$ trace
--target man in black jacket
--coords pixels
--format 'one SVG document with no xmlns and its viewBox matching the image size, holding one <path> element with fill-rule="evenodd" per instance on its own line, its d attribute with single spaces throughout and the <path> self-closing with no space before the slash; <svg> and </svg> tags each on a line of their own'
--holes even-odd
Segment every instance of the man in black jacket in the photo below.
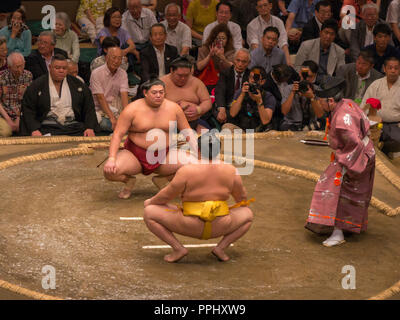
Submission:
<svg viewBox="0 0 400 320">
<path fill-rule="evenodd" d="M 52 58 L 56 54 L 60 54 L 67 59 L 68 57 L 67 53 L 63 49 L 55 48 L 56 40 L 54 33 L 50 31 L 44 31 L 39 35 L 38 42 L 38 49 L 32 51 L 30 55 L 25 58 L 26 62 L 26 70 L 30 71 L 33 76 L 33 81 L 43 75 L 48 73 L 49 68 Z"/>
<path fill-rule="evenodd" d="M 47 134 L 53 135 L 94 136 L 98 126 L 92 95 L 88 87 L 78 79 L 67 74 L 68 63 L 64 56 L 56 54 L 52 59 L 49 68 L 49 74 L 44 75 L 33 81 L 31 85 L 26 90 L 22 101 L 21 112 L 20 131 L 21 135 L 41 136 Z"/>
<path fill-rule="evenodd" d="M 150 32 L 150 36 L 151 44 L 145 48 L 140 52 L 141 66 L 141 82 L 143 83 L 151 78 L 158 77 L 158 78 L 170 72 L 170 63 L 178 57 L 177 48 L 169 45 L 165 43 L 167 36 L 166 29 L 163 24 L 158 23 L 152 26 Z"/>
<path fill-rule="evenodd" d="M 315 9 L 315 16 L 311 18 L 308 22 L 304 27 L 302 31 L 302 41 L 304 41 L 312 39 L 319 38 L 322 24 L 327 20 L 332 17 L 332 8 L 330 2 L 327 0 L 322 0 L 316 4 Z"/>
</svg>

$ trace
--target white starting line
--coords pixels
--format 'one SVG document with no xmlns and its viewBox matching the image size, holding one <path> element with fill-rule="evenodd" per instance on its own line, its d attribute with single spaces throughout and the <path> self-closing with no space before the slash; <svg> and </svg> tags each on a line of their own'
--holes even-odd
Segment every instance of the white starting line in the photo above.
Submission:
<svg viewBox="0 0 400 320">
<path fill-rule="evenodd" d="M 143 217 L 120 217 L 120 220 L 129 220 L 138 221 L 142 221 L 143 219 Z"/>
<path fill-rule="evenodd" d="M 215 243 L 213 244 L 183 244 L 185 248 L 196 248 L 211 247 L 215 247 L 218 245 Z M 167 245 L 151 245 L 149 246 L 144 246 L 141 248 L 146 249 L 171 249 L 171 246 Z M 233 246 L 233 244 L 232 244 L 229 246 Z"/>
</svg>

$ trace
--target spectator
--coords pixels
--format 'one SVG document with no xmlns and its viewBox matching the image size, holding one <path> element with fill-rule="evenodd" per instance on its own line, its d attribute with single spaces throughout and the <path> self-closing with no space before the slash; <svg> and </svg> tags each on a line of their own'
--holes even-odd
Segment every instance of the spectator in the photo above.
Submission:
<svg viewBox="0 0 400 320">
<path fill-rule="evenodd" d="M 287 33 L 292 28 L 303 28 L 307 23 L 314 15 L 316 5 L 320 0 L 292 0 L 287 10 L 289 12 L 288 17 L 286 23 L 286 27 Z"/>
<path fill-rule="evenodd" d="M 128 31 L 130 38 L 134 40 L 137 50 L 141 50 L 148 45 L 150 34 L 150 29 L 153 24 L 157 23 L 157 20 L 151 10 L 146 8 L 142 8 L 141 0 L 128 0 L 127 7 L 128 5 L 128 9 L 122 16 L 122 28 Z"/>
<path fill-rule="evenodd" d="M 167 35 L 165 25 L 158 23 L 151 26 L 150 37 L 151 44 L 145 48 L 140 52 L 141 66 L 141 81 L 142 83 L 152 78 L 157 77 L 155 78 L 161 77 L 166 74 L 170 72 L 170 63 L 178 57 L 178 53 L 176 47 L 169 45 L 165 43 Z"/>
<path fill-rule="evenodd" d="M 106 132 L 112 132 L 115 128 L 119 115 L 124 108 L 128 105 L 128 90 L 129 90 L 127 73 L 120 68 L 123 56 L 121 48 L 112 47 L 108 49 L 106 57 L 106 64 L 97 68 L 91 73 L 90 86 L 93 96 L 96 110 L 97 120 L 99 123 L 102 130 Z"/>
<path fill-rule="evenodd" d="M 136 57 L 137 61 L 140 61 L 140 56 L 130 35 L 125 29 L 121 27 L 121 21 L 122 17 L 120 9 L 113 7 L 106 11 L 104 18 L 104 27 L 98 34 L 95 41 L 97 45 L 98 49 L 98 55 L 100 56 L 102 52 L 101 44 L 105 37 L 117 37 L 120 41 L 120 48 L 121 46 L 123 56 L 127 56 L 129 60 L 128 54 L 132 54 Z M 131 64 L 133 64 L 133 60 L 131 60 Z"/>
<path fill-rule="evenodd" d="M 232 21 L 236 22 L 241 28 L 242 37 L 246 42 L 247 38 L 246 30 L 248 25 L 252 20 L 258 16 L 258 12 L 256 7 L 258 0 L 232 0 L 233 12 L 233 16 Z"/>
<path fill-rule="evenodd" d="M 192 36 L 193 41 L 196 46 L 201 46 L 203 37 L 204 28 L 209 24 L 216 20 L 216 5 L 218 4 L 218 0 L 192 0 L 189 5 L 186 16 L 186 21 L 187 25 L 191 28 Z"/>
<path fill-rule="evenodd" d="M 59 48 L 67 52 L 68 56 L 72 60 L 77 63 L 79 61 L 80 53 L 79 39 L 76 33 L 70 29 L 71 23 L 68 15 L 64 12 L 57 12 L 56 17 L 56 22 L 54 31 L 56 36 L 56 48 Z"/>
<path fill-rule="evenodd" d="M 0 118 L 4 119 L 8 128 L 6 129 L 11 136 L 11 132 L 16 133 L 19 131 L 19 127 L 21 110 L 21 102 L 25 91 L 32 81 L 32 75 L 28 70 L 24 70 L 25 62 L 23 55 L 17 52 L 13 52 L 7 57 L 9 69 L 0 72 Z"/>
<path fill-rule="evenodd" d="M 239 25 L 231 21 L 233 8 L 230 2 L 222 1 L 217 4 L 216 9 L 216 14 L 217 20 L 211 23 L 206 26 L 203 33 L 202 44 L 204 45 L 209 36 L 211 32 L 217 25 L 222 23 L 227 25 L 232 35 L 233 39 L 233 45 L 236 50 L 242 48 L 243 42 L 241 33 L 241 29 Z"/>
<path fill-rule="evenodd" d="M 38 49 L 32 51 L 32 52 L 26 59 L 26 69 L 32 73 L 34 80 L 38 78 L 43 75 L 48 73 L 50 65 L 52 58 L 55 54 L 62 54 L 67 60 L 68 56 L 67 53 L 63 50 L 55 47 L 56 43 L 56 37 L 54 33 L 50 31 L 44 31 L 40 33 L 37 44 L 38 44 Z"/>
<path fill-rule="evenodd" d="M 81 0 L 79 8 L 77 13 L 76 20 L 83 32 L 87 33 L 90 38 L 91 42 L 94 43 L 96 36 L 104 27 L 103 22 L 105 13 L 108 9 L 112 7 L 112 0 L 105 0 L 101 1 L 97 0 Z"/>
<path fill-rule="evenodd" d="M 7 47 L 7 41 L 5 37 L 0 37 L 0 71 L 6 70 L 8 68 L 7 61 L 8 50 Z"/>
<path fill-rule="evenodd" d="M 257 9 L 259 16 L 252 20 L 247 27 L 247 42 L 252 50 L 258 48 L 262 40 L 263 31 L 268 27 L 272 26 L 277 28 L 279 32 L 278 46 L 285 54 L 287 64 L 291 65 L 291 63 L 288 46 L 288 40 L 286 31 L 284 26 L 282 20 L 275 16 L 271 15 L 272 4 L 273 0 L 257 0 Z"/>
<path fill-rule="evenodd" d="M 68 58 L 67 63 L 68 61 L 67 74 L 73 76 L 77 78 L 84 83 L 85 82 L 78 74 L 79 70 L 78 63 Z"/>
<path fill-rule="evenodd" d="M 200 72 L 209 65 L 211 60 L 217 72 L 225 70 L 231 67 L 233 63 L 233 58 L 235 51 L 233 45 L 233 40 L 232 35 L 226 24 L 222 23 L 216 26 L 211 32 L 204 45 L 199 48 L 197 64 L 197 68 Z"/>
<path fill-rule="evenodd" d="M 346 64 L 339 67 L 336 74 L 346 80 L 346 86 L 344 90 L 344 98 L 354 100 L 359 106 L 361 102 L 367 88 L 376 80 L 384 76 L 373 68 L 374 64 L 374 58 L 372 52 L 368 50 L 362 50 L 359 55 L 355 63 Z"/>
<path fill-rule="evenodd" d="M 391 34 L 392 32 L 389 26 L 385 24 L 379 24 L 375 26 L 373 31 L 374 39 L 374 44 L 370 45 L 364 48 L 372 51 L 374 55 L 374 68 L 378 71 L 382 73 L 383 69 L 384 61 L 388 58 L 393 56 L 399 58 L 400 58 L 400 53 L 398 49 L 393 46 L 389 44 L 391 39 Z"/>
<path fill-rule="evenodd" d="M 332 8 L 330 2 L 327 0 L 322 0 L 316 4 L 315 9 L 314 15 L 307 23 L 303 28 L 302 33 L 302 42 L 307 40 L 314 39 L 319 37 L 322 25 L 325 21 L 332 18 Z"/>
<path fill-rule="evenodd" d="M 393 31 L 394 36 L 395 38 L 395 42 L 396 46 L 400 45 L 400 30 L 399 26 L 400 22 L 400 1 L 398 0 L 393 0 L 389 5 L 388 9 L 387 10 L 386 22 L 389 23 L 390 26 Z"/>
<path fill-rule="evenodd" d="M 7 20 L 8 18 L 13 12 L 21 7 L 21 0 L 14 0 L 12 1 L 2 1 L 0 5 L 0 28 L 1 28 L 7 25 Z"/>
<path fill-rule="evenodd" d="M 189 51 L 192 45 L 192 40 L 191 31 L 189 27 L 184 23 L 180 21 L 182 17 L 181 12 L 181 8 L 175 3 L 169 3 L 165 8 L 165 18 L 167 19 L 161 22 L 166 27 L 167 35 L 166 43 L 177 48 L 178 52 L 181 56 L 184 55 L 189 54 Z"/>
<path fill-rule="evenodd" d="M 31 85 L 27 88 L 23 97 L 20 129 L 22 135 L 41 136 L 45 134 L 58 135 L 74 135 L 95 136 L 94 131 L 96 128 L 97 124 L 93 101 L 89 88 L 79 80 L 74 77 L 67 75 L 67 60 L 64 55 L 56 54 L 52 57 L 49 69 L 49 74 L 45 74 L 39 78 L 33 81 Z"/>
<path fill-rule="evenodd" d="M 257 48 L 251 52 L 251 62 L 249 68 L 251 68 L 257 65 L 261 66 L 265 69 L 266 73 L 269 73 L 274 65 L 281 64 L 286 64 L 285 54 L 281 49 L 276 47 L 280 35 L 279 30 L 275 27 L 267 27 L 263 32 L 262 43 L 262 47 Z"/>
<path fill-rule="evenodd" d="M 302 43 L 295 59 L 295 67 L 298 72 L 304 61 L 311 60 L 317 63 L 319 67 L 318 74 L 323 75 L 327 74 L 332 76 L 336 71 L 339 66 L 345 64 L 345 53 L 342 48 L 333 42 L 337 34 L 338 29 L 337 22 L 332 19 L 325 21 L 321 26 L 320 38 L 308 40 Z"/>
<path fill-rule="evenodd" d="M 8 26 L 3 27 L 0 31 L 0 36 L 4 36 L 7 40 L 8 53 L 16 52 L 20 52 L 24 57 L 28 56 L 31 52 L 31 47 L 32 37 L 31 32 L 26 25 L 26 18 L 25 11 L 21 9 L 18 9 L 9 16 L 8 21 Z"/>
<path fill-rule="evenodd" d="M 200 118 L 210 110 L 212 106 L 211 99 L 206 87 L 202 81 L 192 75 L 193 70 L 193 65 L 190 57 L 180 57 L 171 62 L 171 72 L 160 79 L 165 83 L 165 98 L 166 98 L 179 104 L 182 108 L 191 128 L 195 130 L 199 133 L 201 129 L 209 128 L 207 122 Z"/>
<path fill-rule="evenodd" d="M 355 29 L 351 29 L 350 51 L 350 55 L 351 61 L 355 61 L 359 55 L 361 49 L 374 43 L 374 39 L 373 30 L 377 24 L 383 22 L 379 20 L 379 8 L 375 3 L 370 3 L 363 6 L 361 11 L 362 19 L 357 24 Z"/>
<path fill-rule="evenodd" d="M 362 101 L 361 105 L 364 109 L 367 99 L 374 98 L 380 100 L 382 108 L 376 113 L 382 118 L 383 126 L 381 139 L 384 143 L 382 151 L 387 154 L 391 152 L 400 152 L 400 82 L 399 78 L 400 72 L 400 62 L 398 58 L 394 57 L 390 57 L 385 60 L 383 68 L 386 76 L 373 82 L 367 89 Z"/>
<path fill-rule="evenodd" d="M 116 37 L 105 37 L 102 43 L 102 55 L 96 58 L 91 62 L 90 66 L 90 70 L 92 71 L 97 68 L 105 64 L 106 62 L 106 55 L 108 51 L 109 48 L 114 47 L 120 47 L 120 42 L 118 38 Z M 124 55 L 120 68 L 121 68 L 125 71 L 127 71 L 129 66 L 128 61 L 128 59 Z"/>
<path fill-rule="evenodd" d="M 371 0 L 343 0 L 343 4 L 341 9 L 340 16 L 342 18 L 349 12 L 345 10 L 344 11 L 344 7 L 348 5 L 354 7 L 355 11 L 356 19 L 357 24 L 360 21 L 361 17 L 361 7 L 368 3 L 372 3 L 376 2 L 378 7 L 380 7 L 380 0 L 375 1 Z"/>
<path fill-rule="evenodd" d="M 230 107 L 227 123 L 223 125 L 222 129 L 227 129 L 232 131 L 235 129 L 241 129 L 243 130 L 252 129 L 258 132 L 267 131 L 271 129 L 270 123 L 271 123 L 273 113 L 276 105 L 276 101 L 273 95 L 269 91 L 264 91 L 262 87 L 265 83 L 267 74 L 262 66 L 257 66 L 250 69 L 249 79 L 243 83 L 241 90 L 236 95 Z"/>
<path fill-rule="evenodd" d="M 229 107 L 234 97 L 241 88 L 243 83 L 248 80 L 249 72 L 248 66 L 250 62 L 250 52 L 246 49 L 242 48 L 237 51 L 236 52 L 234 57 L 233 66 L 226 70 L 221 72 L 215 90 L 215 110 L 214 114 L 218 122 L 222 124 L 226 122 L 227 118 L 227 110 L 229 113 Z"/>
<path fill-rule="evenodd" d="M 157 4 L 157 0 L 141 0 L 141 5 L 145 8 L 152 10 L 155 16 L 156 16 L 156 10 Z"/>
</svg>

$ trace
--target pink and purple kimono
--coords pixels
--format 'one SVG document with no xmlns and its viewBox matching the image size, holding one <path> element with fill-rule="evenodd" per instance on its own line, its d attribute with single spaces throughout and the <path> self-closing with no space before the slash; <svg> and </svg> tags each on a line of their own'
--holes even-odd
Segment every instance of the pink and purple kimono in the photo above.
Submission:
<svg viewBox="0 0 400 320">
<path fill-rule="evenodd" d="M 367 229 L 368 219 L 368 207 L 372 194 L 375 166 L 375 150 L 372 142 L 368 137 L 370 127 L 368 118 L 354 101 L 348 99 L 344 99 L 337 104 L 330 117 L 329 138 L 329 145 L 334 151 L 331 158 L 331 163 L 320 177 L 315 188 L 307 221 L 306 228 L 317 233 L 324 233 L 330 231 L 335 227 L 347 231 L 358 233 Z"/>
</svg>

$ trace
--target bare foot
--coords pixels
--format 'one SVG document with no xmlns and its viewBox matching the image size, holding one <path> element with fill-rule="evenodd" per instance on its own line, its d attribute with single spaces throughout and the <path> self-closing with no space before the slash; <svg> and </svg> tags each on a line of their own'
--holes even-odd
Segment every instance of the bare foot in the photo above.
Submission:
<svg viewBox="0 0 400 320">
<path fill-rule="evenodd" d="M 136 181 L 136 177 L 132 177 L 130 178 L 129 178 L 121 192 L 119 194 L 119 198 L 124 199 L 128 199 L 131 195 L 133 189 Z"/>
<path fill-rule="evenodd" d="M 170 263 L 177 262 L 181 259 L 188 254 L 188 250 L 186 248 L 182 247 L 182 249 L 176 250 L 175 250 L 171 253 L 163 257 L 165 261 Z"/>
<path fill-rule="evenodd" d="M 211 253 L 215 256 L 216 256 L 219 261 L 224 262 L 228 261 L 230 258 L 229 256 L 225 254 L 225 252 L 221 249 L 217 247 L 215 247 L 212 251 Z"/>
</svg>

